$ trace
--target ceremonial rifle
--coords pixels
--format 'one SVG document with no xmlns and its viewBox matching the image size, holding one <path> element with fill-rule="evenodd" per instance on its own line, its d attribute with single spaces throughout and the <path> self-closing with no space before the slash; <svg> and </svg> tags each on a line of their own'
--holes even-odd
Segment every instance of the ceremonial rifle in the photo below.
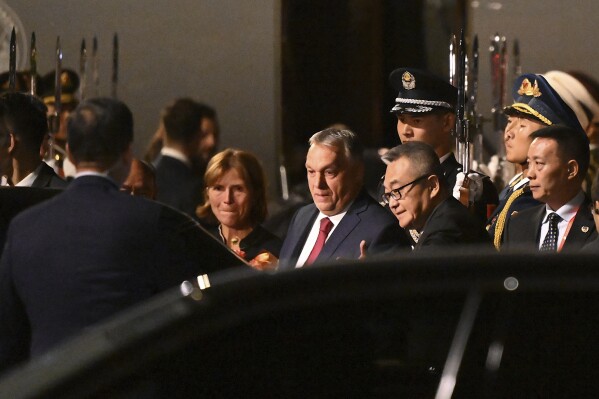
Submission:
<svg viewBox="0 0 599 399">
<path fill-rule="evenodd" d="M 49 158 L 56 161 L 58 160 L 55 154 L 55 145 L 54 143 L 56 135 L 60 128 L 60 117 L 62 106 L 62 87 L 61 83 L 62 65 L 62 57 L 63 57 L 60 40 L 60 36 L 58 35 L 56 44 L 55 75 L 55 92 L 54 111 L 50 117 L 50 135 L 48 148 L 49 152 Z"/>
<path fill-rule="evenodd" d="M 506 38 L 496 33 L 491 39 L 490 53 L 491 67 L 493 105 L 491 111 L 492 115 L 493 131 L 495 137 L 503 137 L 505 125 L 505 119 L 503 115 L 503 110 L 505 102 L 505 92 L 507 63 L 506 54 Z M 497 187 L 504 187 L 506 183 L 503 180 L 503 165 L 505 161 L 505 148 L 501 142 L 498 151 L 499 161 L 497 170 L 495 174 L 494 182 Z"/>
<path fill-rule="evenodd" d="M 468 206 L 470 201 L 469 194 L 469 180 L 468 175 L 470 171 L 470 141 L 468 121 L 466 111 L 467 94 L 466 67 L 467 62 L 466 47 L 464 35 L 464 30 L 462 29 L 458 45 L 456 74 L 457 78 L 457 89 L 458 93 L 456 115 L 456 127 L 455 131 L 457 148 L 456 149 L 458 162 L 462 164 L 464 176 L 464 180 L 460 189 L 460 201 L 463 205 Z"/>
<path fill-rule="evenodd" d="M 95 35 L 93 39 L 92 54 L 92 69 L 93 89 L 92 96 L 99 96 L 99 82 L 98 63 L 98 59 L 97 55 L 98 45 L 97 37 Z"/>
<path fill-rule="evenodd" d="M 112 97 L 116 99 L 117 97 L 118 73 L 118 61 L 119 49 L 118 40 L 118 36 L 115 32 L 113 40 L 113 48 L 112 71 L 112 80 L 111 78 L 112 86 Z"/>
<path fill-rule="evenodd" d="M 468 102 L 470 126 L 472 132 L 471 136 L 473 137 L 473 159 L 476 159 L 478 165 L 483 164 L 483 142 L 482 125 L 481 121 L 483 116 L 479 114 L 477 105 L 478 93 L 479 56 L 479 47 L 478 36 L 475 34 L 472 47 L 472 66 L 470 70 L 470 80 Z"/>
<path fill-rule="evenodd" d="M 79 72 L 80 76 L 80 85 L 79 89 L 80 99 L 82 102 L 85 98 L 86 94 L 86 83 L 87 75 L 86 77 L 87 63 L 87 55 L 86 44 L 85 39 L 82 39 L 80 50 Z"/>
<path fill-rule="evenodd" d="M 35 97 L 37 93 L 37 60 L 36 39 L 35 32 L 32 32 L 31 36 L 30 49 L 30 90 L 30 94 Z"/>
<path fill-rule="evenodd" d="M 16 34 L 14 26 L 11 33 L 9 51 L 9 92 L 14 93 L 16 90 Z"/>
</svg>

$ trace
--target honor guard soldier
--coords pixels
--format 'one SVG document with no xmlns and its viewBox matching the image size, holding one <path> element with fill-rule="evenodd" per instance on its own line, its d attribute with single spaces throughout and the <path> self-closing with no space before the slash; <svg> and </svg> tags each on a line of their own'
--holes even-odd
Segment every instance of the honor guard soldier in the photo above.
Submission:
<svg viewBox="0 0 599 399">
<path fill-rule="evenodd" d="M 455 140 L 452 134 L 456 124 L 456 113 L 457 89 L 441 78 L 429 72 L 412 68 L 400 68 L 393 71 L 390 76 L 390 81 L 392 85 L 398 92 L 396 103 L 391 112 L 396 114 L 398 120 L 397 131 L 401 142 L 418 141 L 425 142 L 432 147 L 439 158 L 445 178 L 454 196 L 459 199 L 460 182 L 456 184 L 457 180 L 463 180 L 463 165 L 459 164 L 451 150 Z M 475 213 L 483 223 L 487 219 L 490 209 L 494 209 L 498 202 L 497 191 L 492 182 L 487 176 L 477 173 L 472 173 L 469 177 L 471 181 L 469 198 L 474 199 L 472 207 Z M 462 179 L 457 178 L 461 172 Z"/>
<path fill-rule="evenodd" d="M 69 176 L 74 174 L 74 166 L 67 160 L 65 146 L 67 137 L 66 132 L 66 122 L 69 115 L 79 105 L 79 100 L 76 95 L 80 84 L 80 80 L 77 73 L 69 69 L 63 69 L 60 76 L 61 88 L 61 103 L 59 119 L 60 123 L 57 132 L 53 132 L 52 149 L 46 148 L 45 157 L 46 162 L 56 170 L 60 175 Z M 48 116 L 53 115 L 55 111 L 55 72 L 51 71 L 41 78 L 40 96 L 48 108 Z"/>
<path fill-rule="evenodd" d="M 514 103 L 503 110 L 508 119 L 504 132 L 504 141 L 506 152 L 506 160 L 517 165 L 521 168 L 521 172 L 515 175 L 499 195 L 499 205 L 487 222 L 487 230 L 492 237 L 496 248 L 500 249 L 504 239 L 504 234 L 509 224 L 511 217 L 520 211 L 540 204 L 532 195 L 529 185 L 527 152 L 532 141 L 531 134 L 539 129 L 556 124 L 568 126 L 582 133 L 582 128 L 574 112 L 563 100 L 555 90 L 542 75 L 534 74 L 525 74 L 518 77 L 515 81 L 512 92 Z"/>
</svg>

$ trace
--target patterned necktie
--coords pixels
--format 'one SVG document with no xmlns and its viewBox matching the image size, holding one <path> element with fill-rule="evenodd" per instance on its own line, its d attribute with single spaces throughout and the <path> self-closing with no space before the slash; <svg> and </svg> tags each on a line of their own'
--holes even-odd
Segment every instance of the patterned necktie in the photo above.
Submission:
<svg viewBox="0 0 599 399">
<path fill-rule="evenodd" d="M 314 262 L 318 256 L 324 246 L 326 239 L 332 228 L 333 224 L 329 218 L 323 218 L 320 222 L 320 227 L 318 236 L 315 245 L 310 253 L 308 258 L 304 264 L 304 265 L 308 265 Z"/>
<path fill-rule="evenodd" d="M 556 213 L 550 213 L 548 217 L 549 225 L 548 231 L 540 248 L 540 251 L 546 251 L 557 252 L 557 242 L 559 233 L 558 228 L 558 224 L 562 218 Z"/>
</svg>

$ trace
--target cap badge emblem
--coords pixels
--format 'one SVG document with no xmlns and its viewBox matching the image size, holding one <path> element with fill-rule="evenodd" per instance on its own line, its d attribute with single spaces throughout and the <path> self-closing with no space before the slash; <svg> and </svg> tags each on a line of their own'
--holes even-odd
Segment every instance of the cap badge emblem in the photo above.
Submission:
<svg viewBox="0 0 599 399">
<path fill-rule="evenodd" d="M 406 90 L 410 90 L 415 88 L 415 78 L 411 73 L 406 71 L 407 72 L 404 72 L 402 76 L 402 80 L 403 88 Z"/>
<path fill-rule="evenodd" d="M 531 85 L 530 81 L 526 78 L 522 81 L 522 82 L 520 87 L 517 93 L 522 96 L 523 95 L 537 97 L 541 96 L 542 94 L 539 89 L 537 80 L 534 81 L 534 85 Z"/>
</svg>

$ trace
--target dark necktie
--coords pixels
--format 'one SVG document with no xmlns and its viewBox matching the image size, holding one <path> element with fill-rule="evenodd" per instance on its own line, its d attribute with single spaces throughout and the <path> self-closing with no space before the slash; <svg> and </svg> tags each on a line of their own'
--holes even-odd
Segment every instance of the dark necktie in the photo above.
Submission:
<svg viewBox="0 0 599 399">
<path fill-rule="evenodd" d="M 323 218 L 320 222 L 320 227 L 318 236 L 315 244 L 309 256 L 304 265 L 308 265 L 314 262 L 318 256 L 324 246 L 326 239 L 332 228 L 333 224 L 329 218 Z"/>
<path fill-rule="evenodd" d="M 550 213 L 548 217 L 549 225 L 548 231 L 540 248 L 540 251 L 549 251 L 553 252 L 557 251 L 557 242 L 559 233 L 558 228 L 558 224 L 562 218 L 556 213 Z"/>
</svg>

